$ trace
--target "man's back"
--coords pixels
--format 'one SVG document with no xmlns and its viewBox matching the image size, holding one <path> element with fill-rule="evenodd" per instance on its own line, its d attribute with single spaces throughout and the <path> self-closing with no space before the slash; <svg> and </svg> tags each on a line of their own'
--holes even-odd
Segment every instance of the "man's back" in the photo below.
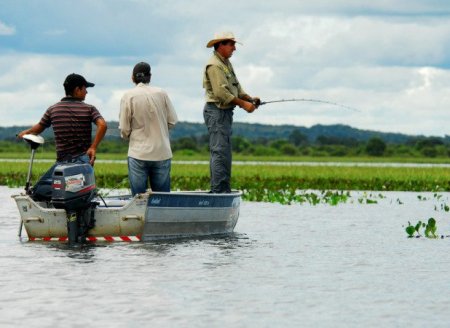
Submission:
<svg viewBox="0 0 450 328">
<path fill-rule="evenodd" d="M 52 126 L 54 131 L 57 157 L 58 160 L 62 160 L 65 156 L 70 156 L 74 157 L 84 153 L 90 147 L 92 140 L 92 125 L 97 119 L 102 117 L 98 110 L 93 106 L 71 97 L 65 97 L 59 102 L 50 107 L 46 112 L 39 123 L 46 128 Z"/>
<path fill-rule="evenodd" d="M 177 116 L 170 100 L 167 94 L 163 89 L 151 86 L 140 82 L 136 87 L 126 92 L 122 98 L 121 104 L 120 123 L 120 128 L 122 137 L 129 140 L 129 147 L 128 156 L 142 160 L 164 160 L 172 157 L 169 136 L 169 127 L 177 124 Z"/>
</svg>

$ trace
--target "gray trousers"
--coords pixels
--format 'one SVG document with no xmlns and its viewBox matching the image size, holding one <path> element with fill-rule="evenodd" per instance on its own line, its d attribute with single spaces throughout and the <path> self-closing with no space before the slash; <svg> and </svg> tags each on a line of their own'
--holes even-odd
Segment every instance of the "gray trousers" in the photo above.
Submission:
<svg viewBox="0 0 450 328">
<path fill-rule="evenodd" d="M 210 176 L 211 192 L 216 193 L 226 193 L 231 192 L 231 184 L 230 186 L 231 174 L 232 156 L 231 139 L 233 116 L 233 109 L 220 109 L 213 103 L 206 103 L 203 111 L 205 123 L 208 129 L 210 154 Z"/>
</svg>

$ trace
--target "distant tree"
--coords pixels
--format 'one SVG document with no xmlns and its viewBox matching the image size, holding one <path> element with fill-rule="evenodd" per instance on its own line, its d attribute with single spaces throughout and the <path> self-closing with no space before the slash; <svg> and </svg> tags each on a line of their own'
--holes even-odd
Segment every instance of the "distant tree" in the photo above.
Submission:
<svg viewBox="0 0 450 328">
<path fill-rule="evenodd" d="M 377 137 L 372 137 L 372 138 L 368 140 L 366 147 L 366 152 L 371 156 L 382 156 L 384 153 L 386 149 L 386 144 L 381 138 Z"/>
<path fill-rule="evenodd" d="M 102 153 L 126 153 L 128 150 L 128 143 L 122 140 L 103 140 L 100 147 Z"/>
<path fill-rule="evenodd" d="M 207 134 L 203 134 L 199 137 L 198 137 L 197 141 L 199 145 L 204 146 L 209 146 L 209 135 Z"/>
<path fill-rule="evenodd" d="M 347 146 L 351 147 L 358 146 L 358 142 L 355 138 L 349 137 L 345 137 L 329 136 L 319 135 L 316 139 L 316 144 L 321 145 L 340 145 Z"/>
<path fill-rule="evenodd" d="M 270 140 L 270 139 L 263 137 L 258 137 L 252 141 L 255 143 L 253 144 L 258 145 L 268 145 L 268 144 Z"/>
<path fill-rule="evenodd" d="M 428 137 L 430 138 L 426 138 L 420 139 L 416 141 L 416 145 L 417 149 L 422 150 L 420 149 L 428 148 L 444 144 L 444 141 L 441 139 L 443 138 L 433 137 Z"/>
<path fill-rule="evenodd" d="M 307 145 L 308 143 L 308 137 L 304 134 L 298 129 L 292 131 L 288 138 L 289 142 L 296 146 Z"/>
<path fill-rule="evenodd" d="M 241 136 L 231 137 L 232 147 L 233 151 L 239 153 L 241 153 L 247 150 L 251 147 L 251 143 L 245 138 Z"/>
<path fill-rule="evenodd" d="M 297 147 L 289 143 L 288 143 L 281 146 L 281 151 L 283 154 L 292 156 L 297 154 L 298 152 Z"/>
<path fill-rule="evenodd" d="M 424 156 L 432 158 L 436 157 L 438 152 L 437 153 L 437 149 L 434 147 L 428 146 L 421 149 L 421 152 Z"/>
<path fill-rule="evenodd" d="M 289 142 L 285 139 L 278 139 L 271 142 L 270 143 L 270 147 L 273 148 L 280 150 L 282 146 L 289 144 Z"/>
<path fill-rule="evenodd" d="M 198 149 L 197 141 L 195 137 L 191 136 L 189 137 L 183 137 L 178 139 L 174 141 L 172 147 L 174 151 L 183 149 L 187 149 L 197 151 Z"/>
</svg>

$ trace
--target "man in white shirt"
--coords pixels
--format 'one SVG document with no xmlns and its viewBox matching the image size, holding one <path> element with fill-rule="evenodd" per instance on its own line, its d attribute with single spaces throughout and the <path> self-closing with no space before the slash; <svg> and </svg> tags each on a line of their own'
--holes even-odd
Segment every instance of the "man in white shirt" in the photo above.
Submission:
<svg viewBox="0 0 450 328">
<path fill-rule="evenodd" d="M 128 173 L 132 195 L 147 191 L 149 179 L 152 191 L 170 191 L 170 174 L 172 153 L 170 145 L 169 129 L 173 128 L 178 121 L 177 115 L 167 94 L 163 89 L 149 85 L 151 77 L 151 69 L 148 63 L 140 62 L 133 68 L 132 81 L 137 85 L 124 94 L 121 100 L 119 119 L 119 128 L 122 139 L 129 140 L 128 159 Z"/>
</svg>

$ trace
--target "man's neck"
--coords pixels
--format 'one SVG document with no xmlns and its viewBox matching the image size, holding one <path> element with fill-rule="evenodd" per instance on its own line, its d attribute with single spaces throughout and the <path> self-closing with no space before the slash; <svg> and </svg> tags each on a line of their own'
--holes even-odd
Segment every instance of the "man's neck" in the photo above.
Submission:
<svg viewBox="0 0 450 328">
<path fill-rule="evenodd" d="M 75 97 L 71 95 L 67 95 L 62 99 L 67 100 L 71 100 L 82 101 L 84 100 L 77 97 Z"/>
<path fill-rule="evenodd" d="M 220 52 L 216 50 L 215 52 L 214 52 L 217 57 L 219 57 L 219 59 L 225 63 L 228 63 L 228 59 L 223 56 Z"/>
</svg>

